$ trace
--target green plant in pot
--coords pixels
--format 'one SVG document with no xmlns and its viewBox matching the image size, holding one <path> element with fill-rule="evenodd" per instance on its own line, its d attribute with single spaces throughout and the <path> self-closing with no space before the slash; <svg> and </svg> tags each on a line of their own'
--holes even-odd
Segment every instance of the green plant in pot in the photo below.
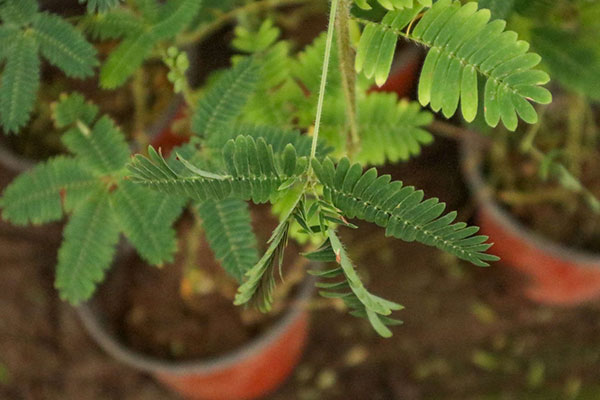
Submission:
<svg viewBox="0 0 600 400">
<path fill-rule="evenodd" d="M 40 224 L 68 217 L 59 254 L 55 284 L 62 298 L 77 305 L 90 299 L 115 258 L 121 232 L 146 263 L 160 266 L 173 261 L 179 244 L 190 267 L 183 275 L 184 288 L 199 274 L 213 292 L 230 300 L 246 315 L 256 309 L 268 316 L 277 311 L 281 292 L 306 296 L 305 286 L 289 288 L 305 271 L 316 277 L 320 295 L 342 302 L 352 315 L 367 320 L 379 336 L 390 337 L 401 305 L 369 292 L 340 238 L 339 231 L 356 228 L 352 219 L 375 223 L 389 236 L 430 246 L 482 267 L 499 258 L 486 252 L 491 246 L 477 228 L 457 221 L 457 212 L 445 212 L 445 204 L 387 175 L 380 175 L 374 167 L 409 159 L 434 138 L 425 129 L 434 118 L 424 105 L 450 119 L 459 108 L 467 121 L 477 117 L 479 80 L 483 80 L 486 122 L 494 127 L 500 120 L 512 129 L 518 116 L 533 123 L 538 116 L 530 102 L 549 103 L 551 94 L 540 86 L 548 81 L 547 74 L 535 68 L 540 57 L 528 51 L 528 45 L 476 3 L 445 0 L 331 1 L 327 30 L 299 52 L 290 40 L 281 40 L 276 23 L 282 15 L 307 12 L 316 5 L 308 1 L 265 1 L 236 5 L 207 23 L 201 18 L 207 11 L 197 0 L 132 1 L 99 3 L 111 8 L 82 17 L 80 24 L 99 38 L 123 38 L 100 68 L 100 85 L 111 89 L 127 83 L 148 58 L 160 57 L 169 68 L 169 80 L 186 101 L 183 126 L 191 127 L 188 141 L 167 154 L 158 146 L 132 157 L 121 129 L 80 94 L 63 95 L 53 107 L 53 118 L 69 154 L 53 157 L 18 177 L 4 191 L 1 201 L 3 219 L 16 224 Z M 80 307 L 85 322 L 102 345 L 119 358 L 151 372 L 187 396 L 198 398 L 252 398 L 274 388 L 297 362 L 306 332 L 306 315 L 293 302 L 275 325 L 242 349 L 206 362 L 162 360 L 127 348 L 119 338 L 108 336 L 100 315 L 103 287 L 93 301 Z M 200 89 L 193 89 L 185 76 L 190 60 L 179 48 L 204 39 L 217 28 L 237 20 L 231 69 L 214 72 Z M 370 91 L 372 85 L 386 82 L 399 38 L 429 49 L 419 81 L 419 103 L 399 99 L 393 94 Z M 247 204 L 270 204 L 277 223 L 259 254 L 250 220 L 263 209 Z M 223 269 L 214 270 L 196 261 L 199 241 L 209 245 Z M 291 252 L 291 240 L 304 243 L 300 262 L 285 261 L 284 255 Z M 12 0 L 2 2 L 2 16 L 30 12 Z M 26 24 L 12 35 L 28 35 L 31 28 Z M 151 286 L 153 296 L 161 300 L 158 287 Z M 12 105 L 12 91 L 1 95 Z M 175 221 L 183 234 L 177 242 Z M 144 279 L 154 273 L 150 270 L 138 274 Z M 22 84 L 17 79 L 1 90 Z M 136 135 L 139 144 L 150 139 Z M 13 22 L 5 16 L 3 28 Z M 12 48 L 14 55 L 27 50 Z M 180 296 L 175 289 L 167 298 Z M 294 3 L 295 9 L 280 8 Z"/>
<path fill-rule="evenodd" d="M 600 292 L 600 259 L 598 255 L 600 232 L 600 191 L 598 169 L 599 161 L 597 104 L 600 94 L 600 50 L 597 45 L 598 23 L 594 16 L 600 13 L 599 4 L 583 1 L 531 2 L 515 1 L 512 7 L 494 8 L 498 16 L 510 16 L 509 25 L 531 41 L 533 49 L 543 57 L 542 67 L 556 77 L 553 87 L 555 102 L 541 109 L 539 121 L 531 126 L 520 126 L 517 136 L 500 127 L 489 132 L 484 143 L 471 140 L 465 142 L 465 168 L 469 179 L 480 200 L 479 222 L 484 232 L 494 238 L 498 255 L 508 264 L 525 273 L 531 281 L 526 294 L 537 301 L 553 304 L 571 305 L 598 298 Z"/>
</svg>

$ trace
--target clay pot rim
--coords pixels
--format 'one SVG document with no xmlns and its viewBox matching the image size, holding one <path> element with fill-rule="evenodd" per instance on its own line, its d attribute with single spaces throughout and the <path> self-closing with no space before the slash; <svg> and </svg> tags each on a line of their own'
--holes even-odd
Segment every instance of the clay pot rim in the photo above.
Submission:
<svg viewBox="0 0 600 400">
<path fill-rule="evenodd" d="M 572 248 L 544 237 L 516 219 L 510 212 L 501 207 L 493 194 L 493 190 L 486 183 L 482 173 L 483 144 L 475 137 L 465 137 L 460 144 L 460 155 L 462 172 L 470 192 L 473 194 L 482 210 L 493 217 L 505 230 L 521 240 L 529 243 L 555 258 L 574 263 L 600 267 L 600 254 Z"/>
<path fill-rule="evenodd" d="M 242 360 L 258 354 L 271 344 L 297 321 L 301 316 L 307 312 L 305 307 L 312 295 L 314 288 L 315 278 L 307 274 L 290 305 L 271 327 L 263 333 L 249 341 L 240 347 L 219 356 L 214 356 L 203 360 L 179 361 L 165 360 L 134 350 L 121 341 L 107 329 L 98 310 L 93 306 L 94 299 L 75 307 L 77 313 L 85 328 L 100 347 L 118 361 L 144 371 L 156 374 L 178 375 L 203 374 L 225 369 L 238 363 Z M 313 269 L 319 266 L 313 264 Z"/>
</svg>

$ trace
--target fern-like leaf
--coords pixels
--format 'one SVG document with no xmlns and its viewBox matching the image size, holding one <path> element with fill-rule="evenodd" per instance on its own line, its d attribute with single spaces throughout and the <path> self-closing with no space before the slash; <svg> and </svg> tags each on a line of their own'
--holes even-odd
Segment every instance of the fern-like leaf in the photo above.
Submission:
<svg viewBox="0 0 600 400">
<path fill-rule="evenodd" d="M 507 19 L 514 10 L 515 4 L 515 0 L 479 0 L 478 2 L 479 8 L 485 8 L 490 10 L 491 12 L 492 19 Z"/>
<path fill-rule="evenodd" d="M 2 218 L 16 225 L 39 224 L 59 220 L 63 215 L 63 202 L 66 209 L 71 210 L 83 200 L 89 196 L 90 192 L 99 187 L 98 180 L 91 173 L 84 169 L 78 161 L 64 156 L 60 156 L 39 164 L 31 170 L 20 175 L 4 190 L 0 203 L 2 209 Z"/>
<path fill-rule="evenodd" d="M 286 180 L 301 173 L 305 167 L 305 163 L 301 162 L 302 158 L 297 159 L 292 145 L 293 155 L 282 157 L 282 161 L 277 160 L 273 154 L 272 147 L 268 146 L 264 140 L 260 138 L 256 141 L 251 137 L 239 136 L 235 141 L 230 140 L 223 149 L 223 158 L 226 165 L 225 173 L 214 173 L 202 170 L 192 165 L 184 159 L 180 159 L 187 169 L 187 174 L 176 173 L 167 163 L 162 156 L 151 147 L 149 149 L 150 159 L 138 154 L 128 167 L 132 173 L 132 181 L 165 193 L 181 196 L 199 201 L 211 200 L 220 200 L 231 197 L 252 201 L 256 203 L 263 203 L 269 200 L 271 196 L 277 192 L 279 186 Z"/>
<path fill-rule="evenodd" d="M 398 10 L 406 8 L 414 8 L 418 4 L 425 7 L 432 7 L 432 0 L 377 0 L 378 3 L 383 7 L 389 10 Z M 365 10 L 369 10 L 373 7 L 370 5 L 368 0 L 354 0 L 357 6 Z"/>
<path fill-rule="evenodd" d="M 403 309 L 401 305 L 381 298 L 370 293 L 365 287 L 355 269 L 346 251 L 334 230 L 330 228 L 327 232 L 327 241 L 316 252 L 305 255 L 310 259 L 322 262 L 335 262 L 341 267 L 325 271 L 313 271 L 312 273 L 322 278 L 337 279 L 333 282 L 317 283 L 317 287 L 321 289 L 320 294 L 325 297 L 334 298 L 341 298 L 351 310 L 351 314 L 358 317 L 367 318 L 377 333 L 384 337 L 391 337 L 392 333 L 386 325 L 399 325 L 401 321 L 388 317 L 392 312 Z M 343 278 L 340 282 L 339 278 Z"/>
<path fill-rule="evenodd" d="M 46 13 L 41 13 L 36 16 L 33 25 L 33 30 L 34 36 L 39 44 L 39 48 L 43 56 L 49 60 L 49 62 L 64 71 L 67 76 L 81 78 L 87 77 L 93 75 L 93 68 L 99 64 L 97 57 L 97 53 L 94 47 L 89 43 L 85 39 L 75 28 L 63 19 L 57 16 Z"/>
<path fill-rule="evenodd" d="M 123 134 L 109 117 L 103 115 L 92 128 L 81 122 L 64 134 L 62 140 L 66 147 L 73 153 L 77 155 L 83 164 L 100 175 L 113 173 L 124 168 L 128 161 L 130 152 Z"/>
<path fill-rule="evenodd" d="M 431 123 L 433 116 L 428 112 L 422 110 L 418 103 L 404 100 L 398 102 L 396 94 L 376 92 L 370 94 L 359 102 L 358 113 L 358 120 L 360 128 L 361 142 L 361 148 L 355 159 L 362 164 L 381 165 L 387 162 L 394 162 L 407 160 L 412 156 L 420 154 L 421 146 L 431 143 L 433 139 L 432 135 L 422 128 Z"/>
<path fill-rule="evenodd" d="M 294 147 L 299 156 L 310 156 L 312 138 L 296 130 L 288 130 L 273 126 L 255 125 L 242 124 L 240 125 L 235 125 L 218 135 L 214 135 L 208 143 L 209 146 L 216 148 L 222 148 L 229 140 L 234 139 L 238 136 L 249 136 L 257 140 L 261 137 L 268 145 L 272 146 L 274 153 L 281 153 L 289 143 Z M 332 148 L 323 141 L 319 141 L 317 145 L 316 158 L 322 158 L 331 152 Z"/>
<path fill-rule="evenodd" d="M 114 212 L 118 219 L 118 223 L 127 238 L 133 245 L 141 256 L 151 264 L 160 266 L 165 262 L 172 261 L 176 245 L 175 232 L 171 225 L 172 221 L 160 219 L 161 224 L 153 223 L 153 215 L 159 205 L 166 206 L 162 201 L 164 196 L 128 181 L 123 181 L 111 196 L 111 202 Z M 174 203 L 176 210 L 181 208 L 181 200 L 175 199 Z"/>
<path fill-rule="evenodd" d="M 470 2 L 461 7 L 460 1 L 440 0 L 427 11 L 408 35 L 400 30 L 412 21 L 414 10 L 394 11 L 387 14 L 381 24 L 369 24 L 362 35 L 357 57 L 357 69 L 364 69 L 367 75 L 377 74 L 380 84 L 389 72 L 390 61 L 393 56 L 396 36 L 401 35 L 409 38 L 430 48 L 421 73 L 418 97 L 422 105 L 429 104 L 434 111 L 441 111 L 447 118 L 455 114 L 460 101 L 463 117 L 469 122 L 476 117 L 478 106 L 478 75 L 486 79 L 484 113 L 487 124 L 494 127 L 501 120 L 509 130 L 516 130 L 519 115 L 526 123 L 536 123 L 537 114 L 530 101 L 545 104 L 550 102 L 552 97 L 549 91 L 539 85 L 547 83 L 550 79 L 545 72 L 532 69 L 542 60 L 536 53 L 528 53 L 529 44 L 517 38 L 517 34 L 511 31 L 504 31 L 506 23 L 501 20 L 490 21 L 490 11 L 486 9 L 477 10 L 477 3 Z"/>
<path fill-rule="evenodd" d="M 19 34 L 19 29 L 13 26 L 4 25 L 0 25 L 0 62 L 2 62 L 6 57 L 10 48 Z"/>
<path fill-rule="evenodd" d="M 351 164 L 347 158 L 343 158 L 336 167 L 329 158 L 322 163 L 313 159 L 313 164 L 316 175 L 324 187 L 324 197 L 343 212 L 349 218 L 359 218 L 386 228 L 386 234 L 409 242 L 415 240 L 426 245 L 433 246 L 479 266 L 487 266 L 489 261 L 497 261 L 498 257 L 485 253 L 492 245 L 484 242 L 489 238 L 482 235 L 472 236 L 478 231 L 478 227 L 468 227 L 466 223 L 453 223 L 456 217 L 456 211 L 442 216 L 446 206 L 435 198 L 423 200 L 423 192 L 415 190 L 413 186 L 405 186 L 399 181 L 390 182 L 390 175 L 377 176 L 377 171 L 372 169 L 363 174 L 360 164 Z"/>
<path fill-rule="evenodd" d="M 87 3 L 87 12 L 90 13 L 98 12 L 99 13 L 105 13 L 111 9 L 117 7 L 121 0 L 79 0 L 79 3 L 82 4 Z"/>
<path fill-rule="evenodd" d="M 206 234 L 206 238 L 217 259 L 228 273 L 240 283 L 244 275 L 259 260 L 256 245 L 256 238 L 251 227 L 251 218 L 247 203 L 241 200 L 231 198 L 219 201 L 208 200 L 198 204 L 196 208 Z"/>
<path fill-rule="evenodd" d="M 97 283 L 103 280 L 105 272 L 109 267 L 114 255 L 119 233 L 106 192 L 101 192 L 94 195 L 87 201 L 75 210 L 65 228 L 64 235 L 64 240 L 59 250 L 55 286 L 59 289 L 60 297 L 75 305 L 91 297 L 95 289 Z"/>
<path fill-rule="evenodd" d="M 36 0 L 4 0 L 0 2 L 0 19 L 7 24 L 12 24 L 20 26 L 26 25 L 32 21 L 38 12 L 38 5 Z"/>
<path fill-rule="evenodd" d="M 235 305 L 240 305 L 251 304 L 263 313 L 270 311 L 273 300 L 272 292 L 275 285 L 274 276 L 275 267 L 279 267 L 280 273 L 283 261 L 284 251 L 287 244 L 290 227 L 293 216 L 300 201 L 303 196 L 301 194 L 291 203 L 289 208 L 272 234 L 268 242 L 269 246 L 259 261 L 245 273 L 245 281 L 238 289 L 234 302 Z"/>
<path fill-rule="evenodd" d="M 92 125 L 98 113 L 98 107 L 94 104 L 90 102 L 86 102 L 85 98 L 79 93 L 76 92 L 69 95 L 62 95 L 57 103 L 52 104 L 52 116 L 58 128 L 64 128 L 79 121 L 87 125 Z"/>
<path fill-rule="evenodd" d="M 158 22 L 152 27 L 152 35 L 159 40 L 170 38 L 174 36 L 186 28 L 189 23 L 195 18 L 201 6 L 202 2 L 201 0 L 170 0 L 163 5 L 159 12 Z"/>
<path fill-rule="evenodd" d="M 583 94 L 596 101 L 600 101 L 600 50 L 596 44 L 587 45 L 574 34 L 569 32 L 551 28 L 537 28 L 532 30 L 532 44 L 537 52 L 542 56 L 543 62 L 548 68 L 553 77 L 563 85 L 570 89 Z"/>
<path fill-rule="evenodd" d="M 6 132 L 17 132 L 28 120 L 34 104 L 40 81 L 40 64 L 37 52 L 37 43 L 31 35 L 18 35 L 6 53 L 7 60 L 0 85 L 0 123 Z"/>
<path fill-rule="evenodd" d="M 218 136 L 221 132 L 239 116 L 246 102 L 256 87 L 258 72 L 258 66 L 251 57 L 241 60 L 241 61 L 230 70 L 224 73 L 215 84 L 198 103 L 192 118 L 192 129 L 194 133 L 206 137 L 209 141 L 213 136 Z"/>
<path fill-rule="evenodd" d="M 93 38 L 103 40 L 120 38 L 126 36 L 134 36 L 143 32 L 144 26 L 144 22 L 130 11 L 125 9 L 118 9 L 102 14 L 87 15 L 83 20 L 82 24 L 84 28 Z"/>
<path fill-rule="evenodd" d="M 150 33 L 146 32 L 131 37 L 127 37 L 110 55 L 100 71 L 100 82 L 101 86 L 108 89 L 112 89 L 121 85 L 141 66 L 144 61 L 150 54 L 155 42 L 154 38 Z"/>
</svg>

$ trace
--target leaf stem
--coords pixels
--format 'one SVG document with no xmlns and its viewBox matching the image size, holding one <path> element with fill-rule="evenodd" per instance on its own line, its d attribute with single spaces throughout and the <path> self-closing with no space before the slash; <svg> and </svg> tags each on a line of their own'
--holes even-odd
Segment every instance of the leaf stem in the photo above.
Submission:
<svg viewBox="0 0 600 400">
<path fill-rule="evenodd" d="M 346 106 L 345 109 L 349 125 L 350 135 L 348 142 L 348 151 L 349 155 L 353 155 L 357 151 L 360 144 L 356 112 L 356 76 L 354 70 L 354 52 L 351 46 L 350 40 L 349 25 L 351 2 L 350 0 L 341 0 L 336 22 L 338 51 L 339 57 L 339 66 L 341 74 L 342 85 L 345 95 Z"/>
<path fill-rule="evenodd" d="M 338 4 L 339 0 L 331 0 L 331 6 L 329 18 L 326 42 L 321 79 L 314 129 L 312 141 L 310 158 L 309 158 L 307 171 L 310 173 L 311 169 L 311 160 L 315 157 L 316 153 L 319 132 L 323 106 L 327 77 L 334 31 Z"/>
</svg>

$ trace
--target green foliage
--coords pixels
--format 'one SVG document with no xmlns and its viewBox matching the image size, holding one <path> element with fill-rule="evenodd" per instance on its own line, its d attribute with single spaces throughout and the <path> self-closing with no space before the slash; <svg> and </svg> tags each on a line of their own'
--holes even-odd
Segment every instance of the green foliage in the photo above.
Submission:
<svg viewBox="0 0 600 400">
<path fill-rule="evenodd" d="M 123 9 L 117 9 L 105 14 L 97 14 L 85 17 L 82 23 L 85 29 L 93 38 L 103 40 L 120 38 L 129 35 L 134 37 L 133 33 L 142 34 L 144 29 L 144 23 L 134 13 L 129 10 Z"/>
<path fill-rule="evenodd" d="M 435 198 L 423 200 L 424 194 L 411 186 L 405 186 L 399 181 L 392 181 L 389 175 L 377 176 L 377 171 L 373 168 L 363 174 L 360 164 L 351 164 L 347 158 L 343 158 L 336 167 L 329 158 L 322 163 L 313 160 L 315 173 L 324 187 L 323 196 L 350 218 L 357 218 L 372 222 L 386 229 L 386 235 L 395 237 L 408 242 L 415 241 L 440 249 L 479 266 L 488 266 L 487 261 L 497 261 L 497 257 L 485 253 L 492 245 L 484 243 L 488 238 L 482 235 L 473 236 L 480 228 L 468 226 L 463 222 L 452 223 L 456 217 L 456 211 L 442 216 L 446 205 Z"/>
<path fill-rule="evenodd" d="M 70 158 L 60 156 L 37 165 L 31 170 L 22 174 L 4 190 L 0 203 L 3 219 L 17 225 L 34 224 L 41 224 L 61 219 L 63 215 L 63 193 L 64 195 L 64 205 L 67 210 L 71 210 L 99 186 L 98 180 L 87 170 L 83 168 L 80 161 Z"/>
<path fill-rule="evenodd" d="M 218 137 L 227 126 L 234 122 L 241 112 L 246 102 L 256 87 L 258 71 L 258 66 L 252 58 L 246 58 L 222 75 L 214 85 L 199 102 L 192 118 L 192 128 L 193 132 L 199 135 L 204 136 L 210 141 L 212 137 Z"/>
<path fill-rule="evenodd" d="M 433 142 L 433 136 L 423 128 L 432 122 L 433 116 L 428 112 L 422 110 L 418 103 L 403 100 L 398 102 L 396 94 L 375 92 L 367 96 L 359 102 L 358 113 L 358 121 L 361 140 L 361 147 L 356 156 L 356 161 L 370 165 L 383 165 L 386 161 L 395 162 L 408 160 L 412 156 L 420 154 L 421 146 Z"/>
<path fill-rule="evenodd" d="M 183 204 L 182 199 L 170 196 L 166 197 L 128 181 L 123 181 L 111 196 L 111 203 L 119 225 L 125 235 L 144 259 L 151 264 L 160 266 L 165 262 L 173 261 L 173 254 L 176 249 L 176 241 L 175 232 L 171 225 L 174 219 L 178 216 Z M 157 211 L 162 211 L 163 217 L 154 218 Z M 160 207 L 168 207 L 170 210 L 160 210 Z"/>
<path fill-rule="evenodd" d="M 408 8 L 414 8 L 417 4 L 417 3 L 424 7 L 432 7 L 432 0 L 376 0 L 380 5 L 386 9 L 391 10 L 396 10 Z M 368 0 L 354 0 L 357 6 L 365 10 L 368 10 L 372 8 Z"/>
<path fill-rule="evenodd" d="M 92 125 L 98 112 L 98 107 L 90 102 L 86 102 L 84 97 L 78 93 L 73 93 L 70 95 L 61 95 L 58 103 L 53 104 L 53 118 L 57 127 L 60 128 L 64 128 L 70 125 L 75 124 L 78 120 L 87 125 Z"/>
<path fill-rule="evenodd" d="M 310 155 L 311 144 L 312 138 L 302 134 L 297 130 L 287 130 L 272 126 L 262 125 L 250 125 L 242 124 L 240 125 L 235 125 L 215 136 L 207 144 L 217 149 L 221 149 L 229 140 L 234 139 L 239 135 L 252 137 L 254 140 L 263 139 L 268 145 L 272 146 L 274 154 L 283 152 L 286 146 L 290 144 L 294 147 L 298 155 L 302 157 Z M 319 141 L 316 150 L 316 157 L 320 159 L 332 151 L 332 148 L 323 141 Z"/>
<path fill-rule="evenodd" d="M 95 123 L 92 129 L 82 122 L 77 123 L 76 126 L 65 133 L 62 140 L 66 147 L 74 154 L 78 156 L 82 162 L 93 171 L 100 175 L 113 173 L 123 169 L 129 158 L 129 150 L 123 134 L 117 128 L 109 117 L 104 116 Z"/>
<path fill-rule="evenodd" d="M 198 204 L 196 208 L 206 234 L 206 238 L 216 257 L 227 272 L 240 283 L 245 274 L 258 260 L 258 255 L 256 247 L 256 238 L 252 230 L 250 214 L 247 203 L 238 199 L 230 198 L 219 201 L 208 200 Z"/>
<path fill-rule="evenodd" d="M 242 51 L 250 53 L 260 52 L 266 50 L 275 43 L 280 34 L 279 28 L 273 26 L 273 21 L 270 19 L 266 19 L 261 25 L 257 31 L 253 32 L 244 27 L 240 26 L 235 28 L 235 37 L 232 43 L 233 46 Z"/>
<path fill-rule="evenodd" d="M 97 11 L 99 13 L 104 13 L 113 8 L 119 5 L 121 0 L 79 0 L 79 3 L 82 4 L 87 3 L 87 9 L 88 13 L 93 13 Z"/>
<path fill-rule="evenodd" d="M 61 298 L 73 304 L 78 304 L 91 296 L 95 289 L 95 285 L 103 279 L 104 273 L 109 267 L 114 255 L 119 233 L 113 212 L 110 206 L 107 192 L 102 192 L 90 196 L 90 200 L 76 208 L 65 228 L 64 235 L 64 240 L 59 250 L 55 286 L 59 289 Z"/>
<path fill-rule="evenodd" d="M 0 3 L 0 19 L 7 24 L 12 24 L 20 26 L 23 26 L 30 23 L 35 17 L 38 11 L 38 5 L 36 0 L 23 0 L 17 1 L 5 0 Z"/>
<path fill-rule="evenodd" d="M 124 136 L 109 117 L 103 116 L 96 121 L 97 107 L 85 101 L 81 95 L 76 94 L 64 97 L 52 108 L 56 124 L 60 128 L 70 128 L 62 139 L 74 157 L 60 156 L 38 165 L 32 170 L 22 174 L 5 189 L 0 202 L 4 219 L 19 225 L 30 223 L 36 224 L 59 220 L 63 215 L 63 210 L 71 214 L 65 230 L 65 238 L 59 253 L 56 285 L 63 298 L 75 304 L 88 298 L 110 264 L 119 232 L 123 232 L 142 257 L 150 263 L 159 265 L 171 260 L 176 247 L 175 234 L 172 225 L 184 206 L 185 199 L 162 195 L 123 179 L 129 152 Z"/>
<path fill-rule="evenodd" d="M 100 70 L 100 83 L 102 87 L 111 89 L 122 85 L 141 65 L 158 43 L 171 38 L 186 28 L 189 23 L 194 19 L 200 9 L 201 1 L 195 0 L 170 0 L 160 6 L 155 0 L 149 0 L 137 3 L 142 12 L 137 22 L 128 14 L 119 10 L 111 11 L 97 18 L 92 17 L 86 24 L 95 36 L 102 38 L 111 38 L 124 37 L 123 41 L 110 55 Z"/>
<path fill-rule="evenodd" d="M 513 11 L 515 6 L 515 0 L 479 0 L 478 2 L 479 8 L 485 8 L 490 10 L 491 12 L 492 19 L 505 19 L 509 17 Z"/>
<path fill-rule="evenodd" d="M 63 70 L 67 76 L 81 78 L 92 76 L 94 67 L 98 64 L 96 51 L 75 28 L 60 17 L 44 12 L 38 12 L 37 3 L 32 0 L 25 1 L 7 1 L 2 3 L 0 14 L 3 24 L 0 28 L 0 60 L 5 59 L 6 61 L 0 86 L 0 124 L 6 132 L 16 132 L 26 124 L 33 109 L 40 78 L 40 63 L 38 51 L 52 64 Z"/>
<path fill-rule="evenodd" d="M 320 295 L 329 298 L 341 298 L 354 316 L 362 318 L 367 318 L 377 333 L 384 337 L 391 337 L 392 333 L 386 325 L 397 325 L 403 322 L 389 317 L 392 311 L 404 309 L 401 305 L 381 298 L 370 293 L 364 286 L 340 240 L 332 228 L 327 230 L 327 240 L 316 252 L 306 255 L 310 259 L 315 259 L 322 262 L 336 262 L 340 267 L 324 271 L 312 271 L 311 273 L 322 278 L 338 280 L 333 282 L 317 282 L 317 287 L 321 289 Z M 339 281 L 339 277 L 344 279 Z"/>
<path fill-rule="evenodd" d="M 40 13 L 35 19 L 33 25 L 33 33 L 39 45 L 40 52 L 49 62 L 64 71 L 67 76 L 79 78 L 84 78 L 93 75 L 93 69 L 98 63 L 96 57 L 97 53 L 94 47 L 89 43 L 85 39 L 74 27 L 61 18 L 57 16 L 45 13 Z"/>
<path fill-rule="evenodd" d="M 529 46 L 526 42 L 518 40 L 516 33 L 504 30 L 505 22 L 501 20 L 490 21 L 490 11 L 485 9 L 477 10 L 477 3 L 468 3 L 463 6 L 458 1 L 440 0 L 426 12 L 409 34 L 400 31 L 413 20 L 415 10 L 394 11 L 387 14 L 381 24 L 368 23 L 362 36 L 356 60 L 357 71 L 364 70 L 367 76 L 376 76 L 379 84 L 387 76 L 393 55 L 396 37 L 401 35 L 431 48 L 422 69 L 419 85 L 419 100 L 423 106 L 429 104 L 434 111 L 441 111 L 447 118 L 455 114 L 460 101 L 463 117 L 470 122 L 477 116 L 478 103 L 477 88 L 479 75 L 486 80 L 484 100 L 484 114 L 487 125 L 496 126 L 501 119 L 508 130 L 515 130 L 518 123 L 517 113 L 526 123 L 536 123 L 537 113 L 529 101 L 545 104 L 551 102 L 551 93 L 538 85 L 548 83 L 549 77 L 545 72 L 533 69 L 542 59 L 536 54 L 527 52 Z"/>
<path fill-rule="evenodd" d="M 251 304 L 262 312 L 267 312 L 271 310 L 273 299 L 272 293 L 275 285 L 274 272 L 276 265 L 279 269 L 281 275 L 284 252 L 288 240 L 289 230 L 293 215 L 300 198 L 299 196 L 289 210 L 275 229 L 272 234 L 268 242 L 269 246 L 259 261 L 245 273 L 246 280 L 238 289 L 234 302 L 235 305 Z"/>
<path fill-rule="evenodd" d="M 18 36 L 7 51 L 6 58 L 7 59 L 0 85 L 0 123 L 6 132 L 16 132 L 25 125 L 33 108 L 37 90 L 39 86 L 40 66 L 37 54 L 37 42 L 30 36 Z"/>
<path fill-rule="evenodd" d="M 202 170 L 191 164 L 180 156 L 179 161 L 184 164 L 188 174 L 176 173 L 167 163 L 164 158 L 151 147 L 149 149 L 149 159 L 141 155 L 136 156 L 129 166 L 132 176 L 132 181 L 162 192 L 186 197 L 197 201 L 214 200 L 221 200 L 232 197 L 252 201 L 256 203 L 263 203 L 269 200 L 271 196 L 277 193 L 279 187 L 284 181 L 301 173 L 305 164 L 305 158 L 296 158 L 295 151 L 290 144 L 294 154 L 289 157 L 285 157 L 286 152 L 280 157 L 275 158 L 272 148 L 261 138 L 255 141 L 252 137 L 238 136 L 235 141 L 230 139 L 224 147 L 222 155 L 225 163 L 225 173 L 215 173 Z"/>
<path fill-rule="evenodd" d="M 595 42 L 592 47 L 580 39 L 577 34 L 566 31 L 548 27 L 541 27 L 532 30 L 532 45 L 542 57 L 544 63 L 553 77 L 566 87 L 599 102 L 600 100 L 600 49 Z"/>
</svg>

